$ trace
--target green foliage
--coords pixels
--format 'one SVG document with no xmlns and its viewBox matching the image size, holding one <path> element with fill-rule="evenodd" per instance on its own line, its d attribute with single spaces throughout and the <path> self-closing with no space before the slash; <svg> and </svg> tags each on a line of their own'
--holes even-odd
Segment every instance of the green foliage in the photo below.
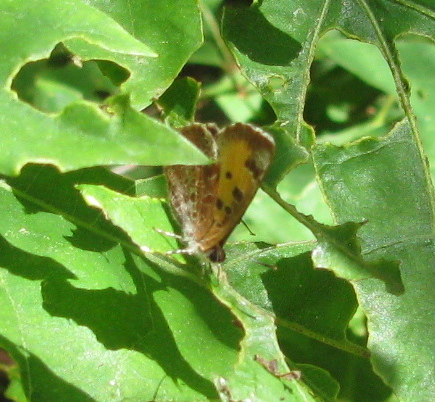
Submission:
<svg viewBox="0 0 435 402">
<path fill-rule="evenodd" d="M 7 0 L 0 3 L 0 129 L 0 345 L 17 364 L 0 363 L 10 381 L 4 395 L 15 401 L 132 401 L 274 400 L 429 401 L 435 396 L 434 289 L 434 193 L 432 184 L 435 162 L 435 95 L 434 7 L 431 1 L 339 1 L 267 0 L 229 2 L 184 0 L 84 0 L 53 1 Z M 167 205 L 165 183 L 159 165 L 208 163 L 208 159 L 173 129 L 195 119 L 223 124 L 238 120 L 266 126 L 277 142 L 277 153 L 266 180 L 243 219 L 256 236 L 239 224 L 226 247 L 228 258 L 222 266 L 208 264 L 195 257 L 163 254 L 181 245 L 160 231 L 179 232 Z M 120 176 L 120 166 L 148 165 Z"/>
</svg>

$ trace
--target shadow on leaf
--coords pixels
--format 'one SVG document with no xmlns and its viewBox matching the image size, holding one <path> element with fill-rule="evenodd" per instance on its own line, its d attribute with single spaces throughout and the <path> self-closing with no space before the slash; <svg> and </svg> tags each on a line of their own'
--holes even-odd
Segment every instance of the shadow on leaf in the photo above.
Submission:
<svg viewBox="0 0 435 402">
<path fill-rule="evenodd" d="M 281 66 L 288 66 L 289 64 L 301 50 L 301 44 L 282 31 L 273 26 L 264 16 L 258 7 L 253 7 L 249 8 L 226 8 L 223 28 L 225 38 L 234 44 L 239 51 L 247 56 L 253 61 L 264 65 Z"/>
<path fill-rule="evenodd" d="M 172 332 L 160 307 L 155 301 L 153 297 L 154 292 L 167 290 L 166 281 L 157 281 L 149 276 L 143 277 L 129 254 L 125 253 L 126 258 L 125 267 L 132 276 L 137 288 L 137 294 L 129 294 L 112 288 L 97 290 L 81 289 L 74 287 L 69 281 L 48 279 L 42 283 L 43 308 L 53 316 L 70 319 L 81 325 L 91 329 L 99 341 L 108 349 L 114 350 L 125 349 L 138 351 L 158 363 L 168 376 L 175 381 L 181 381 L 189 387 L 211 398 L 216 398 L 215 387 L 211 382 L 197 373 L 180 352 Z M 205 292 L 198 287 L 198 293 Z"/>
<path fill-rule="evenodd" d="M 9 352 L 14 361 L 18 363 L 21 369 L 21 383 L 28 401 L 40 400 L 41 396 L 50 396 L 52 401 L 59 400 L 57 401 L 65 400 L 66 394 L 69 402 L 91 402 L 95 400 L 90 396 L 51 371 L 48 366 L 43 363 L 36 355 L 28 351 L 24 352 L 21 349 L 5 338 L 0 336 L 0 345 Z"/>
</svg>

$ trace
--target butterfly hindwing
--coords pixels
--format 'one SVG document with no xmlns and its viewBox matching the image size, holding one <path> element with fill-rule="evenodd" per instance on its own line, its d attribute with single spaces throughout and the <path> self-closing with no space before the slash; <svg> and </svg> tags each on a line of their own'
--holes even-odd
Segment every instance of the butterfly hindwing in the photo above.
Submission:
<svg viewBox="0 0 435 402">
<path fill-rule="evenodd" d="M 177 219 L 181 224 L 184 236 L 187 240 L 200 238 L 212 224 L 213 207 L 215 203 L 219 169 L 215 163 L 208 165 L 176 165 L 165 167 L 165 173 L 168 181 L 170 202 Z M 214 137 L 217 132 L 217 127 L 211 124 L 207 125 L 196 123 L 185 127 L 181 130 L 181 134 L 200 149 L 207 156 L 211 159 L 217 160 L 217 145 Z"/>
</svg>

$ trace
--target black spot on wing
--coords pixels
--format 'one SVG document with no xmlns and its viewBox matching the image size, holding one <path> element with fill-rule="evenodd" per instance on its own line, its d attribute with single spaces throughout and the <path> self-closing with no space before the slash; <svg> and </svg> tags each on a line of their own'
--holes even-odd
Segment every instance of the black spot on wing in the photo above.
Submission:
<svg viewBox="0 0 435 402">
<path fill-rule="evenodd" d="M 233 190 L 232 193 L 232 194 L 234 198 L 237 202 L 241 202 L 243 199 L 244 195 L 240 188 L 236 186 Z"/>
<path fill-rule="evenodd" d="M 249 169 L 256 180 L 260 180 L 259 179 L 263 173 L 263 170 L 257 166 L 257 165 L 254 159 L 249 159 L 245 161 L 245 167 Z"/>
</svg>

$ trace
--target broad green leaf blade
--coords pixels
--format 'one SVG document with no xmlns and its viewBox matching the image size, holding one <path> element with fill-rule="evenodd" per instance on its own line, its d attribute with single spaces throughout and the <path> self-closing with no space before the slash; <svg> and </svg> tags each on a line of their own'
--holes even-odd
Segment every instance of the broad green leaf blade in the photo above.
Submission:
<svg viewBox="0 0 435 402">
<path fill-rule="evenodd" d="M 157 97 L 169 86 L 191 54 L 199 47 L 202 41 L 202 35 L 200 15 L 196 1 L 192 0 L 176 3 L 170 0 L 155 1 L 131 1 L 121 0 L 116 2 L 71 0 L 59 3 L 53 0 L 47 1 L 36 8 L 31 0 L 9 1 L 1 3 L 4 11 L 1 23 L 3 30 L 2 59 L 8 75 L 11 70 L 8 66 L 12 66 L 15 71 L 21 66 L 16 64 L 48 56 L 56 43 L 65 42 L 71 50 L 79 52 L 78 56 L 87 59 L 111 60 L 123 66 L 132 72 L 132 77 L 125 85 L 125 90 L 132 93 L 134 105 L 142 108 L 148 104 L 153 97 Z M 37 39 L 30 28 L 36 23 L 39 27 Z M 20 54 L 15 51 L 16 47 L 21 49 Z"/>
<path fill-rule="evenodd" d="M 410 9 L 405 3 L 346 1 L 310 3 L 299 1 L 285 3 L 273 0 L 253 3 L 250 7 L 226 7 L 223 26 L 224 34 L 239 64 L 248 78 L 268 100 L 282 123 L 287 125 L 287 132 L 301 144 L 303 129 L 302 109 L 309 80 L 308 72 L 314 56 L 314 50 L 320 36 L 334 27 L 349 36 L 375 45 L 389 67 L 402 107 L 410 122 L 413 138 L 409 138 L 417 163 L 395 170 L 405 178 L 409 177 L 409 171 L 423 183 L 424 190 L 430 197 L 432 192 L 428 173 L 421 162 L 424 157 L 407 93 L 408 87 L 400 66 L 395 40 L 400 35 L 412 32 L 434 38 L 433 7 L 426 2 L 418 2 Z M 340 188 L 342 181 L 352 179 L 340 171 L 334 171 L 327 177 L 339 200 L 334 204 L 330 199 L 331 195 L 325 190 L 327 197 L 337 218 L 350 215 L 345 208 L 353 199 L 357 205 L 354 216 L 344 219 L 338 219 L 339 223 L 353 222 L 364 222 L 370 215 L 356 196 L 359 183 L 347 193 Z M 375 356 L 376 368 L 400 396 L 407 389 L 411 400 L 418 398 L 418 390 L 407 388 L 413 380 L 403 381 L 403 377 L 411 378 L 411 358 L 404 364 L 408 367 L 395 380 L 391 379 L 394 374 L 381 369 L 380 358 Z M 373 252 L 367 260 L 371 262 L 386 260 L 395 266 L 400 258 L 392 253 L 387 257 L 381 251 Z M 386 241 L 391 233 L 395 239 L 397 224 L 378 229 L 380 237 Z M 365 194 L 360 199 L 366 202 L 372 186 L 382 192 L 377 181 L 364 182 Z M 310 220 L 307 226 L 311 228 L 322 244 L 322 231 Z M 326 171 L 335 164 L 340 165 L 343 161 L 332 157 L 323 165 Z M 349 262 L 336 259 L 325 265 L 345 268 Z M 432 213 L 419 221 L 423 225 L 432 225 Z M 419 190 L 408 183 L 407 194 L 419 194 Z M 382 274 L 386 263 L 370 267 Z M 427 357 L 432 344 L 426 343 L 422 349 Z M 402 363 L 399 356 L 406 352 L 402 350 L 394 356 L 398 365 Z M 281 176 L 291 167 L 284 163 L 281 167 Z M 383 166 L 381 161 L 377 168 L 383 169 L 384 176 L 390 165 Z M 270 182 L 275 185 L 280 176 L 275 174 Z M 423 364 L 422 372 L 435 365 Z M 418 200 L 419 207 L 428 200 Z M 254 42 L 250 40 L 252 36 L 260 38 Z M 382 354 L 395 353 L 383 349 Z M 385 219 L 385 211 L 383 221 L 390 223 L 391 219 Z M 429 373 L 424 379 L 430 378 L 433 373 Z M 414 211 L 415 207 L 409 206 L 409 211 Z M 428 238 L 434 237 L 432 229 Z M 392 311 L 385 309 L 385 316 Z M 363 283 L 375 280 L 359 280 Z M 397 195 L 403 193 L 396 188 Z M 405 280 L 405 296 L 407 291 L 407 285 Z M 367 230 L 368 223 L 361 231 Z M 405 334 L 402 341 L 405 346 Z"/>
<path fill-rule="evenodd" d="M 73 51 L 78 51 L 73 55 L 76 63 L 91 59 L 115 63 L 127 70 L 131 78 L 124 85 L 134 98 L 133 103 L 143 105 L 167 88 L 188 57 L 201 43 L 199 12 L 194 2 L 185 2 L 170 19 L 165 20 L 174 10 L 174 2 L 159 2 L 158 6 L 151 4 L 138 4 L 138 14 L 134 14 L 134 19 L 162 11 L 158 19 L 147 25 L 146 30 L 160 30 L 162 20 L 171 25 L 171 18 L 183 18 L 191 20 L 189 25 L 181 25 L 175 31 L 185 42 L 172 32 L 164 33 L 172 38 L 171 46 L 181 50 L 163 58 L 165 62 L 145 45 L 151 36 L 132 36 L 104 11 L 79 0 L 71 0 L 64 2 L 49 1 L 36 8 L 30 0 L 16 2 L 5 1 L 0 6 L 0 23 L 2 27 L 0 65 L 0 107 L 5 118 L 0 121 L 1 138 L 0 147 L 5 150 L 0 158 L 0 171 L 6 174 L 17 174 L 26 163 L 33 162 L 52 163 L 64 171 L 95 165 L 122 164 L 142 164 L 155 165 L 174 163 L 205 163 L 206 159 L 185 140 L 166 127 L 139 113 L 121 98 L 111 102 L 112 110 L 103 110 L 95 103 L 77 100 L 75 94 L 68 92 L 66 87 L 45 86 L 57 90 L 75 102 L 69 104 L 58 114 L 44 114 L 19 99 L 11 86 L 23 66 L 31 61 L 47 59 L 57 44 L 63 43 Z M 158 63 L 153 65 L 154 75 L 149 75 L 145 67 L 153 59 L 159 59 Z M 132 21 L 123 16 L 122 24 L 131 28 Z M 40 26 L 37 37 L 29 27 Z M 156 70 L 165 72 L 161 81 L 157 78 Z M 137 101 L 137 93 L 144 93 L 146 88 L 148 92 Z M 143 34 L 142 30 L 144 22 L 135 27 Z M 164 43 L 154 36 L 153 44 Z M 135 87 L 135 92 L 128 88 L 132 81 Z M 166 3 L 169 7 L 163 13 L 163 9 Z M 175 160 L 174 156 L 180 156 L 180 160 Z M 20 88 L 18 83 L 13 89 Z M 127 8 L 131 11 L 131 2 Z"/>
<path fill-rule="evenodd" d="M 112 101 L 111 106 L 116 113 L 112 115 L 107 114 L 94 105 L 86 102 L 75 103 L 65 108 L 62 113 L 53 118 L 42 114 L 23 104 L 9 105 L 5 110 L 14 118 L 3 120 L 3 128 L 6 135 L 2 136 L 1 146 L 8 151 L 0 155 L 0 171 L 6 174 L 16 174 L 28 162 L 41 162 L 50 163 L 65 171 L 96 165 L 130 164 L 155 165 L 178 163 L 207 163 L 208 159 L 190 143 L 175 131 L 164 125 L 131 108 L 126 98 L 118 97 Z"/>
<path fill-rule="evenodd" d="M 278 374 L 285 374 L 290 371 L 279 348 L 276 340 L 274 320 L 273 315 L 268 312 L 263 312 L 245 299 L 226 281 L 221 268 L 217 267 L 211 278 L 212 291 L 219 301 L 229 308 L 243 327 L 246 334 L 241 344 L 241 351 L 238 357 L 238 362 L 229 375 L 217 375 L 214 379 L 214 383 L 218 392 L 222 395 L 229 395 L 230 399 L 244 399 L 254 394 L 257 401 L 267 401 L 270 394 L 277 395 L 284 400 L 293 400 L 287 388 L 291 388 L 299 400 L 309 396 L 304 384 L 279 378 Z M 99 187 L 87 185 L 80 185 L 79 189 L 91 205 L 96 206 L 115 224 L 123 229 L 137 245 L 141 247 L 147 257 L 162 269 L 188 277 L 195 281 L 200 280 L 192 276 L 187 265 L 184 273 L 172 262 L 168 262 L 154 255 L 155 251 L 166 251 L 169 243 L 163 236 L 155 231 L 155 225 L 161 224 L 163 229 L 167 229 L 169 223 L 166 216 L 162 216 L 163 210 L 159 201 L 144 197 L 136 199 L 118 194 L 110 190 Z M 268 370 L 255 360 L 257 355 L 263 361 L 276 362 L 276 373 Z"/>
<path fill-rule="evenodd" d="M 352 346 L 346 339 L 345 330 L 356 309 L 357 303 L 352 287 L 346 282 L 335 277 L 331 272 L 314 269 L 311 257 L 311 252 L 315 244 L 314 242 L 296 242 L 282 245 L 257 249 L 252 246 L 238 247 L 238 253 L 224 265 L 231 283 L 238 292 L 255 305 L 275 315 L 280 326 L 301 334 L 321 341 L 327 344 L 362 355 L 367 355 L 364 351 Z M 327 319 L 319 320 L 319 316 Z M 229 256 L 233 256 L 230 251 Z"/>
<path fill-rule="evenodd" d="M 130 67 L 133 72 L 132 77 L 123 86 L 123 90 L 132 94 L 132 102 L 135 107 L 142 108 L 148 105 L 152 99 L 159 97 L 172 83 L 193 52 L 199 48 L 203 41 L 202 26 L 199 8 L 196 0 L 185 0 L 181 1 L 167 0 L 119 0 L 115 1 L 93 0 L 90 3 L 114 19 L 136 38 L 147 44 L 158 54 L 157 58 L 149 59 L 144 63 L 134 57 L 128 56 L 123 59 L 121 65 Z"/>
<path fill-rule="evenodd" d="M 433 111 L 435 107 L 435 79 L 431 73 L 435 68 L 435 49 L 433 42 L 414 36 L 405 36 L 397 45 L 403 69 L 410 83 L 412 105 L 417 118 L 417 122 L 425 148 L 425 152 L 429 160 L 433 180 L 435 176 L 435 140 L 433 134 L 435 127 L 435 121 L 433 117 Z M 384 92 L 397 97 L 393 80 L 387 66 L 382 60 L 382 56 L 374 47 L 364 43 L 345 39 L 340 36 L 328 34 L 321 40 L 321 53 L 331 58 L 338 64 L 342 66 L 366 82 Z"/>
<path fill-rule="evenodd" d="M 104 13 L 86 3 L 79 0 L 69 0 L 59 3 L 53 0 L 46 1 L 35 6 L 34 2 L 27 0 L 14 1 L 6 0 L 1 7 L 3 11 L 1 18 L 2 29 L 1 46 L 3 50 L 1 55 L 2 75 L 10 72 L 9 67 L 20 68 L 19 64 L 29 60 L 34 60 L 43 54 L 47 56 L 55 44 L 61 41 L 76 38 L 97 46 L 103 49 L 117 53 L 131 54 L 136 56 L 157 57 L 156 53 L 148 46 L 132 36 L 115 21 Z M 34 35 L 34 31 L 28 29 L 36 23 L 38 26 L 38 35 Z M 16 53 L 16 47 L 21 49 L 20 53 Z M 13 16 L 20 17 L 16 20 Z"/>
<path fill-rule="evenodd" d="M 2 205 L 0 214 L 7 217 L 0 224 L 3 241 L 0 274 L 0 296 L 5 307 L 1 312 L 0 329 L 1 343 L 20 364 L 25 392 L 30 400 L 36 393 L 46 400 L 61 399 L 62 394 L 71 395 L 71 400 L 109 400 L 115 392 L 121 399 L 172 400 L 208 400 L 227 393 L 242 398 L 255 394 L 259 400 L 267 401 L 271 393 L 289 400 L 310 400 L 309 392 L 303 382 L 278 377 L 289 372 L 276 340 L 273 316 L 263 312 L 240 296 L 218 273 L 212 276 L 212 292 L 204 288 L 204 281 L 198 274 L 200 267 L 183 267 L 147 252 L 147 259 L 123 233 L 103 219 L 98 210 L 88 207 L 80 198 L 74 184 L 86 182 L 105 185 L 122 192 L 129 192 L 128 182 L 92 169 L 60 175 L 52 168 L 29 166 L 20 177 L 7 179 L 13 188 L 4 183 L 1 188 Z M 133 199 L 99 186 L 79 184 L 86 197 L 101 208 L 134 238 L 144 232 L 144 222 L 122 214 Z M 244 336 L 234 321 L 234 315 L 248 334 Z M 75 344 L 65 352 L 64 345 L 71 342 Z M 147 207 L 147 214 L 158 214 Z"/>
<path fill-rule="evenodd" d="M 397 36 L 406 33 L 415 33 L 434 38 L 433 9 L 426 4 L 419 5 L 418 9 L 408 8 L 406 4 L 383 1 L 369 3 L 355 0 L 349 1 L 327 1 L 309 2 L 298 0 L 287 2 L 276 0 L 267 0 L 247 6 L 233 7 L 228 6 L 225 10 L 223 24 L 223 33 L 242 70 L 247 77 L 270 103 L 282 125 L 286 127 L 287 133 L 301 143 L 305 131 L 302 114 L 309 80 L 309 72 L 319 38 L 328 31 L 335 28 L 347 35 L 377 46 L 390 69 L 401 104 L 408 116 L 412 119 L 412 114 L 407 95 L 406 81 L 402 73 L 394 41 Z M 270 178 L 275 185 L 292 167 L 283 163 L 280 173 Z M 257 41 L 252 41 L 251 37 L 256 37 Z M 418 135 L 413 127 L 414 135 Z"/>
<path fill-rule="evenodd" d="M 200 83 L 191 78 L 187 77 L 175 81 L 171 86 L 157 101 L 157 105 L 163 109 L 166 118 L 174 127 L 181 126 L 181 127 L 193 122 L 196 108 L 199 96 L 200 87 Z"/>
<path fill-rule="evenodd" d="M 392 293 L 397 295 L 403 293 L 403 286 L 399 269 L 397 262 L 379 261 L 368 262 L 363 260 L 356 235 L 361 225 L 353 223 L 347 223 L 334 227 L 322 226 L 322 231 L 317 234 L 318 244 L 313 251 L 312 258 L 316 267 L 330 269 L 338 276 L 355 283 L 363 279 L 376 278 L 384 281 L 388 292 Z"/>
<path fill-rule="evenodd" d="M 404 4 L 393 4 L 387 0 L 369 4 L 355 0 L 349 1 L 320 1 L 308 3 L 300 0 L 284 3 L 277 0 L 266 0 L 248 7 L 226 7 L 223 28 L 224 35 L 244 72 L 270 102 L 279 118 L 297 129 L 294 133 L 296 137 L 300 129 L 303 101 L 309 79 L 308 73 L 300 74 L 301 71 L 308 72 L 312 61 L 316 44 L 321 35 L 333 28 L 338 29 L 350 36 L 376 45 L 389 63 L 395 64 L 394 68 L 399 69 L 393 42 L 396 37 L 404 33 L 419 34 L 433 38 L 433 21 L 430 17 L 434 10 L 427 5 L 422 5 L 420 12 L 410 9 Z M 254 42 L 249 39 L 253 34 L 259 39 Z M 296 98 L 301 102 L 296 104 Z"/>
<path fill-rule="evenodd" d="M 310 63 L 310 48 L 315 37 L 315 31 L 308 32 L 312 27 L 306 21 L 307 16 L 318 16 L 321 11 L 321 3 L 304 3 L 303 9 L 298 2 L 284 3 L 278 1 L 270 0 L 247 7 L 226 7 L 223 22 L 223 33 L 228 43 L 243 71 L 271 104 L 279 119 L 290 125 L 290 129 L 296 127 L 294 118 L 302 115 L 303 102 L 299 103 L 292 100 L 296 94 L 304 93 L 308 82 L 308 76 L 296 74 L 301 71 Z M 256 36 L 257 41 L 250 41 L 251 36 Z M 298 138 L 298 131 L 293 133 Z M 287 22 L 294 20 L 293 25 Z M 298 121 L 299 129 L 302 121 Z M 291 101 L 293 108 L 289 108 Z M 294 109 L 299 110 L 298 115 Z"/>
<path fill-rule="evenodd" d="M 223 34 L 239 65 L 246 76 L 258 89 L 265 99 L 270 103 L 286 132 L 282 136 L 295 138 L 299 142 L 303 142 L 303 138 L 308 136 L 302 118 L 304 96 L 308 83 L 307 66 L 311 64 L 312 55 L 310 49 L 313 39 L 313 32 L 307 33 L 309 25 L 290 24 L 293 5 L 281 2 L 265 1 L 259 6 L 226 8 L 223 21 Z M 273 175 L 269 175 L 269 179 L 276 183 L 291 169 L 291 165 L 284 162 L 278 167 L 272 167 Z M 286 27 L 276 26 L 268 20 L 269 14 L 276 17 Z M 312 5 L 305 2 L 306 7 L 320 8 L 318 4 Z M 252 41 L 251 37 L 256 37 L 257 41 Z"/>
<path fill-rule="evenodd" d="M 375 279 L 362 280 L 354 285 L 362 307 L 369 321 L 369 347 L 372 353 L 372 362 L 376 371 L 395 391 L 399 397 L 405 400 L 430 400 L 435 390 L 434 372 L 435 362 L 433 351 L 435 347 L 433 333 L 427 330 L 434 322 L 433 307 L 435 302 L 433 289 L 435 285 L 434 266 L 433 227 L 434 205 L 433 190 L 424 172 L 426 167 L 420 158 L 419 151 L 412 138 L 407 122 L 401 122 L 385 139 L 366 139 L 342 148 L 324 144 L 316 148 L 314 156 L 320 180 L 329 203 L 339 223 L 350 221 L 368 221 L 359 232 L 364 259 L 370 261 L 381 259 L 400 262 L 400 266 L 405 290 L 404 294 L 396 296 L 387 293 L 381 284 Z"/>
<path fill-rule="evenodd" d="M 217 388 L 223 400 L 243 400 L 247 398 L 255 398 L 255 400 L 267 402 L 272 395 L 282 401 L 297 401 L 314 400 L 312 393 L 307 385 L 302 381 L 293 378 L 288 363 L 280 349 L 276 335 L 275 316 L 263 310 L 243 297 L 233 286 L 231 281 L 227 281 L 220 267 L 218 267 L 217 275 L 218 283 L 212 283 L 212 291 L 218 299 L 231 310 L 245 330 L 245 336 L 240 344 L 241 348 L 237 364 L 231 377 L 221 377 L 217 383 Z"/>
<path fill-rule="evenodd" d="M 212 297 L 211 293 L 193 281 L 166 273 L 149 260 L 135 255 L 136 249 L 122 233 L 101 220 L 97 211 L 86 206 L 72 184 L 81 177 L 86 182 L 100 182 L 125 191 L 126 185 L 91 169 L 80 174 L 56 175 L 55 171 L 38 167 L 39 173 L 11 180 L 15 190 L 3 182 L 0 189 L 1 209 L 0 303 L 0 345 L 7 350 L 20 365 L 24 391 L 28 399 L 62 400 L 66 394 L 71 401 L 120 399 L 143 400 L 209 400 L 217 397 L 214 381 L 217 376 L 230 377 L 233 365 L 237 362 L 238 344 L 242 335 L 240 329 L 233 325 L 231 314 Z M 46 188 L 49 183 L 57 190 L 47 194 Z"/>
<path fill-rule="evenodd" d="M 252 252 L 245 248 L 238 258 L 230 254 L 226 266 L 231 285 L 242 295 L 253 304 L 251 313 L 244 314 L 256 316 L 255 326 L 243 315 L 238 318 L 241 323 L 246 325 L 246 332 L 252 336 L 255 343 L 264 338 L 261 328 L 258 307 L 263 308 L 266 312 L 260 313 L 269 321 L 268 314 L 276 314 L 281 325 L 300 331 L 304 334 L 340 348 L 352 350 L 352 346 L 345 340 L 344 331 L 355 309 L 355 300 L 349 286 L 343 282 L 338 282 L 333 286 L 334 279 L 325 291 L 326 277 L 333 278 L 330 273 L 313 271 L 309 253 L 302 264 L 295 258 L 293 263 L 285 258 L 311 250 L 313 243 L 306 243 L 260 252 Z M 81 192 L 90 204 L 100 208 L 111 221 L 128 233 L 134 242 L 146 251 L 167 251 L 170 241 L 155 231 L 157 218 L 161 229 L 166 229 L 170 226 L 159 203 L 159 210 L 154 210 L 157 201 L 147 198 L 131 198 L 101 187 L 80 185 Z M 225 282 L 221 282 L 214 292 L 218 294 L 223 291 L 226 296 L 218 296 L 224 304 L 229 304 L 228 299 L 240 298 L 233 290 L 224 286 Z M 299 289 L 319 296 L 326 301 L 322 304 L 323 310 L 318 310 L 318 301 L 308 299 L 294 290 Z M 262 347 L 249 352 L 250 355 L 268 355 L 268 342 L 262 340 Z M 320 322 L 314 317 L 324 316 L 341 317 L 340 325 L 334 318 Z M 278 265 L 280 274 L 257 264 Z M 247 301 L 241 299 L 238 303 L 229 305 L 238 316 L 236 306 L 241 303 L 248 309 Z M 236 383 L 228 386 L 234 391 L 241 385 Z M 286 312 L 290 307 L 296 311 L 288 317 Z M 251 373 L 251 363 L 247 363 L 246 370 Z M 260 279 L 259 272 L 264 273 L 263 284 Z M 302 283 L 295 278 L 305 278 L 306 282 Z M 268 335 L 269 339 L 274 331 L 273 326 L 267 331 L 273 331 Z M 343 304 L 348 308 L 347 313 L 343 312 Z M 311 278 L 306 274 L 310 273 L 315 277 Z M 176 244 L 172 244 L 172 249 L 176 248 Z M 285 288 L 279 288 L 280 283 Z M 291 286 L 296 287 L 292 292 Z M 324 329 L 320 325 L 327 325 Z M 260 398 L 261 392 L 256 396 Z M 328 296 L 329 291 L 333 292 Z M 309 290 L 310 285 L 313 289 Z"/>
<path fill-rule="evenodd" d="M 224 266 L 230 284 L 246 301 L 238 305 L 243 307 L 244 315 L 239 317 L 240 322 L 244 324 L 250 345 L 241 351 L 248 355 L 255 353 L 259 362 L 271 361 L 272 334 L 265 340 L 259 327 L 261 317 L 274 317 L 280 333 L 283 327 L 295 334 L 321 340 L 326 343 L 346 350 L 359 349 L 347 342 L 344 336 L 344 330 L 356 306 L 356 301 L 350 286 L 343 281 L 337 281 L 330 273 L 313 270 L 308 251 L 312 248 L 312 243 L 295 243 L 278 247 L 256 247 L 247 244 L 229 247 L 228 259 Z M 329 395 L 337 392 L 338 384 L 321 369 L 305 371 L 301 366 L 302 370 L 300 381 L 313 389 L 327 387 L 330 391 L 323 391 Z M 276 374 L 285 377 L 285 368 L 281 368 L 279 353 L 273 359 L 276 366 Z M 291 359 L 295 351 L 289 351 L 287 363 L 292 370 L 299 368 Z M 318 321 L 318 316 L 329 316 L 331 320 Z M 296 386 L 292 381 L 286 384 L 291 387 Z M 250 321 L 249 317 L 255 317 L 254 323 Z M 246 369 L 251 371 L 245 362 Z"/>
<path fill-rule="evenodd" d="M 333 270 L 339 277 L 352 281 L 358 281 L 362 279 L 375 277 L 384 281 L 388 291 L 395 294 L 399 294 L 403 292 L 403 288 L 397 263 L 380 261 L 366 262 L 361 256 L 360 246 L 356 237 L 356 233 L 361 224 L 349 222 L 335 227 L 325 225 L 318 222 L 310 215 L 301 214 L 293 205 L 287 203 L 278 193 L 268 186 L 264 186 L 265 191 L 285 210 L 290 213 L 309 229 L 317 239 L 318 243 L 312 253 L 312 258 L 316 267 L 321 269 L 325 268 Z"/>
<path fill-rule="evenodd" d="M 105 216 L 118 226 L 128 233 L 135 243 L 145 252 L 156 252 L 163 253 L 177 249 L 177 245 L 174 239 L 157 231 L 168 231 L 173 230 L 172 226 L 168 217 L 168 206 L 161 200 L 147 196 L 139 197 L 131 197 L 118 193 L 103 186 L 83 185 L 79 185 L 78 188 L 89 205 L 98 208 L 104 212 Z"/>
</svg>

